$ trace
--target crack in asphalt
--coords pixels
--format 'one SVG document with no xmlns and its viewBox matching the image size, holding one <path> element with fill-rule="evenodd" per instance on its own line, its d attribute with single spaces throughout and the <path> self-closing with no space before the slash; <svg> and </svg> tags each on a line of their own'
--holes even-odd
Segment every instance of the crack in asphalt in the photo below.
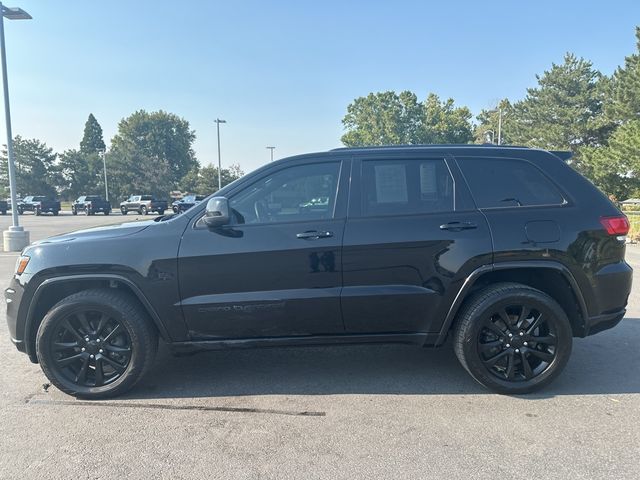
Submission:
<svg viewBox="0 0 640 480">
<path fill-rule="evenodd" d="M 27 397 L 24 402 L 29 405 L 74 406 L 122 408 L 157 409 L 162 410 L 220 412 L 244 413 L 272 414 L 293 416 L 312 417 L 321 417 L 326 416 L 326 412 L 318 411 L 296 411 L 273 409 L 266 409 L 242 407 L 229 407 L 198 405 L 180 405 L 145 403 L 111 402 L 70 401 L 58 400 L 39 399 L 31 397 Z"/>
</svg>

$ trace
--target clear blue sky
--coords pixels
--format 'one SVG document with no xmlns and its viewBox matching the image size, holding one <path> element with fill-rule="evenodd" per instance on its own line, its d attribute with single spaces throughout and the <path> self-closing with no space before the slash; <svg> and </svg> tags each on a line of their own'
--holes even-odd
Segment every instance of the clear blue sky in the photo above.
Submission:
<svg viewBox="0 0 640 480">
<path fill-rule="evenodd" d="M 138 109 L 171 111 L 187 119 L 196 133 L 195 151 L 202 165 L 217 161 L 214 120 L 218 116 L 229 122 L 222 126 L 223 164 L 238 163 L 248 172 L 268 160 L 267 145 L 276 145 L 276 157 L 340 146 L 341 121 L 349 101 L 373 91 L 410 89 L 423 98 L 431 91 L 469 107 L 475 115 L 501 98 L 520 99 L 543 71 L 569 51 L 589 59 L 603 72 L 609 74 L 635 49 L 634 27 L 640 23 L 640 1 L 448 1 L 444 2 L 408 1 L 190 1 L 136 0 L 88 1 L 10 0 L 5 5 L 22 7 L 35 17 L 30 21 L 5 21 L 14 134 L 40 139 L 58 151 L 78 146 L 86 118 L 91 111 L 103 127 L 107 143 L 116 131 L 118 120 Z"/>
</svg>

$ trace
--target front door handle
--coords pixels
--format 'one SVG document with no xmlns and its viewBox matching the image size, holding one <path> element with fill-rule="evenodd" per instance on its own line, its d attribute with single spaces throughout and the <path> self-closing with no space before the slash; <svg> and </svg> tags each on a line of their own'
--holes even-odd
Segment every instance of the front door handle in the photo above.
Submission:
<svg viewBox="0 0 640 480">
<path fill-rule="evenodd" d="M 300 233 L 299 233 L 295 236 L 299 239 L 316 239 L 332 237 L 333 236 L 333 232 L 327 231 L 317 231 L 313 230 L 315 231 L 307 231 Z"/>
<path fill-rule="evenodd" d="M 473 222 L 448 222 L 450 223 L 443 224 L 438 227 L 442 230 L 457 231 L 471 229 L 477 229 L 477 224 Z"/>
</svg>

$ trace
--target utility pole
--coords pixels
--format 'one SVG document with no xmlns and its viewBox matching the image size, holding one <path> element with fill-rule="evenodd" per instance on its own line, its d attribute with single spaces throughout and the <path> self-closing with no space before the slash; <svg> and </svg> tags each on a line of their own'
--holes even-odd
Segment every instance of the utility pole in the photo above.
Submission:
<svg viewBox="0 0 640 480">
<path fill-rule="evenodd" d="M 270 150 L 270 161 L 273 162 L 273 159 L 274 151 L 276 147 L 274 146 L 268 146 L 265 148 Z"/>
<path fill-rule="evenodd" d="M 221 159 L 220 136 L 220 123 L 226 123 L 226 120 L 222 120 L 218 118 L 217 119 L 213 121 L 217 124 L 217 136 L 218 158 L 218 177 L 219 191 L 222 187 L 221 176 Z"/>
<path fill-rule="evenodd" d="M 501 145 L 501 140 L 502 120 L 502 108 L 499 108 L 498 110 L 499 114 L 498 129 L 498 140 L 497 145 Z"/>
</svg>

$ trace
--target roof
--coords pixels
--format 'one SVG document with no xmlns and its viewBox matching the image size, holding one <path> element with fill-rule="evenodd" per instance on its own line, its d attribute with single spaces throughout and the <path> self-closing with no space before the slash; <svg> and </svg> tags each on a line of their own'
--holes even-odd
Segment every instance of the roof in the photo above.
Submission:
<svg viewBox="0 0 640 480">
<path fill-rule="evenodd" d="M 524 146 L 506 145 L 484 144 L 406 144 L 404 145 L 388 145 L 374 146 L 352 147 L 341 147 L 330 150 L 333 151 L 367 151 L 390 150 L 412 150 L 435 149 L 464 148 L 493 149 L 522 149 L 531 150 L 531 148 Z"/>
</svg>

